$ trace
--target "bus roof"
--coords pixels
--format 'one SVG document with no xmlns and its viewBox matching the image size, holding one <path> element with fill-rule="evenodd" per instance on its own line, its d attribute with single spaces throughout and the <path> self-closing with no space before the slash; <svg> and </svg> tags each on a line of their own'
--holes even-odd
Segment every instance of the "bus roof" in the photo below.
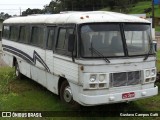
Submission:
<svg viewBox="0 0 160 120">
<path fill-rule="evenodd" d="M 62 14 L 58 14 L 42 15 L 34 15 L 22 17 L 16 17 L 10 18 L 4 21 L 4 24 L 24 23 L 36 23 L 53 24 L 59 24 L 70 23 L 74 23 L 78 24 L 85 23 L 104 22 L 127 22 L 144 23 L 150 23 L 150 22 L 144 19 L 134 16 L 118 13 L 114 12 L 100 11 L 92 11 L 90 12 L 70 12 L 67 13 L 63 12 Z"/>
</svg>

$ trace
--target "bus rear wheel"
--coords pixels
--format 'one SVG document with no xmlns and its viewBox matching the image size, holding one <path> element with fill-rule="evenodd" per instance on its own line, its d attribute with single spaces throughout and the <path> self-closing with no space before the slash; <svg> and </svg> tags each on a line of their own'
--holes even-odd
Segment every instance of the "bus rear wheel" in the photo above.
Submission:
<svg viewBox="0 0 160 120">
<path fill-rule="evenodd" d="M 17 60 L 15 63 L 15 74 L 18 79 L 22 79 L 23 76 L 20 71 L 19 66 Z"/>
</svg>

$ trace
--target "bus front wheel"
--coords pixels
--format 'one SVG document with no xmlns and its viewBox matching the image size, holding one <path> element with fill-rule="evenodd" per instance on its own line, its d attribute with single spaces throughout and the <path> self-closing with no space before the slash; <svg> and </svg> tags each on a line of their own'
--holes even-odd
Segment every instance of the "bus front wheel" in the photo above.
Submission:
<svg viewBox="0 0 160 120">
<path fill-rule="evenodd" d="M 73 97 L 71 89 L 68 82 L 66 80 L 62 82 L 60 89 L 60 97 L 61 101 L 65 103 L 72 104 L 76 101 L 73 100 Z"/>
</svg>

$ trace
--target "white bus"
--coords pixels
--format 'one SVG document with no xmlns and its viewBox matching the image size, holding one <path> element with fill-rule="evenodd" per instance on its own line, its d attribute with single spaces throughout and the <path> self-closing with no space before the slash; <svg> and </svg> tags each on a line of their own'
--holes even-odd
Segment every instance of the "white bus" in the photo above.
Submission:
<svg viewBox="0 0 160 120">
<path fill-rule="evenodd" d="M 2 46 L 3 50 L 3 60 L 10 66 L 15 66 L 15 71 L 18 78 L 24 75 L 34 80 L 52 92 L 60 96 L 62 101 L 71 104 L 78 102 L 80 105 L 89 106 L 132 101 L 138 99 L 150 97 L 158 94 L 158 87 L 154 85 L 156 78 L 156 68 L 155 63 L 156 59 L 154 51 L 152 49 L 152 43 L 150 25 L 151 23 L 146 20 L 137 17 L 113 12 L 95 11 L 91 12 L 74 12 L 50 15 L 44 15 L 20 17 L 11 18 L 4 21 L 3 26 Z"/>
</svg>

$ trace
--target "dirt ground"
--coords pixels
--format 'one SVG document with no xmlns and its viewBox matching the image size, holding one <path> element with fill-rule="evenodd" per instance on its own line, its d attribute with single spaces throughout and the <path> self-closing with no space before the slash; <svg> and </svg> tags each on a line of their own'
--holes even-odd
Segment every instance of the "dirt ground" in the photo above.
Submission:
<svg viewBox="0 0 160 120">
<path fill-rule="evenodd" d="M 3 61 L 1 57 L 1 52 L 0 54 L 0 67 L 5 66 L 6 66 L 5 62 Z"/>
</svg>

